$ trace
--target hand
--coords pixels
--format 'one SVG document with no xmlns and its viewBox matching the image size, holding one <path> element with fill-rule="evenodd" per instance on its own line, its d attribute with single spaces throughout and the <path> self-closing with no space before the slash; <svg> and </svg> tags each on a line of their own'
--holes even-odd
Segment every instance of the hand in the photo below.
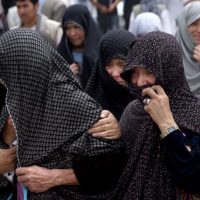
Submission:
<svg viewBox="0 0 200 200">
<path fill-rule="evenodd" d="M 110 4 L 110 5 L 108 9 L 108 12 L 111 13 L 115 10 L 116 6 L 116 5 L 117 4 L 114 3 Z"/>
<path fill-rule="evenodd" d="M 37 193 L 44 192 L 55 186 L 68 185 L 77 185 L 79 184 L 74 172 L 73 169 L 49 169 L 37 166 L 32 166 L 30 167 L 25 167 L 17 168 L 16 170 L 16 174 L 18 177 L 18 181 L 22 183 L 23 185 L 29 189 L 29 191 Z"/>
<path fill-rule="evenodd" d="M 12 121 L 11 117 L 8 117 L 6 120 L 3 130 L 1 134 L 3 136 L 1 136 L 3 140 L 4 143 L 8 145 L 11 145 L 12 143 L 16 138 L 16 134 L 14 125 Z"/>
<path fill-rule="evenodd" d="M 99 9 L 102 14 L 105 14 L 109 12 L 109 8 L 105 7 L 107 6 L 101 5 L 100 4 Z"/>
<path fill-rule="evenodd" d="M 200 62 L 200 44 L 196 46 L 194 50 L 193 58 L 197 61 Z"/>
<path fill-rule="evenodd" d="M 172 113 L 170 109 L 169 100 L 168 96 L 167 96 L 162 87 L 157 85 L 158 86 L 153 86 L 145 89 L 142 91 L 142 95 L 144 96 L 146 95 L 150 97 L 150 99 L 149 104 L 144 106 L 144 110 L 148 112 L 151 117 L 158 126 L 162 134 L 165 130 L 171 127 L 176 125 L 177 126 L 174 120 Z"/>
<path fill-rule="evenodd" d="M 71 71 L 75 74 L 73 75 L 78 75 L 79 73 L 79 65 L 76 63 L 72 63 L 70 66 Z"/>
<path fill-rule="evenodd" d="M 0 174 L 2 174 L 8 172 L 14 171 L 14 170 L 16 167 L 16 147 L 11 147 L 13 148 L 5 149 L 0 149 Z"/>
<path fill-rule="evenodd" d="M 103 110 L 101 113 L 101 119 L 96 123 L 89 129 L 89 133 L 92 134 L 93 137 L 101 137 L 107 139 L 119 139 L 121 136 L 121 132 L 119 124 L 117 120 L 110 111 L 106 110 Z"/>
<path fill-rule="evenodd" d="M 16 174 L 18 177 L 18 181 L 22 183 L 23 185 L 29 189 L 29 191 L 37 193 L 44 192 L 48 190 L 55 185 L 54 184 L 52 181 L 53 178 L 51 174 L 49 169 L 44 168 L 36 166 L 32 166 L 30 167 L 25 167 L 17 168 L 16 170 Z"/>
</svg>

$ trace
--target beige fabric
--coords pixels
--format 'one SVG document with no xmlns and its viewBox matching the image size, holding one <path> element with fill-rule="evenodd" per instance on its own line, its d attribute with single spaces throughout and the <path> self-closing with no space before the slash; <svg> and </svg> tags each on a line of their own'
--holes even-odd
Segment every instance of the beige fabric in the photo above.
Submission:
<svg viewBox="0 0 200 200">
<path fill-rule="evenodd" d="M 49 18 L 49 19 L 54 20 L 61 23 L 62 22 L 62 18 L 67 7 L 67 5 L 64 0 L 46 0 L 42 8 L 41 12 Z"/>
</svg>

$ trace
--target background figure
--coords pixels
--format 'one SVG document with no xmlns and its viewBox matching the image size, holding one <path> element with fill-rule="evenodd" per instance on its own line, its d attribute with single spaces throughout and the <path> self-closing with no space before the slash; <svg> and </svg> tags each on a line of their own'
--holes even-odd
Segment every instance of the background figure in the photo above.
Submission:
<svg viewBox="0 0 200 200">
<path fill-rule="evenodd" d="M 184 65 L 185 73 L 188 82 L 191 90 L 199 99 L 200 97 L 200 11 L 200 1 L 195 1 L 188 3 L 183 9 L 183 10 L 178 18 L 178 25 L 176 34 L 176 38 L 180 45 L 182 49 L 182 53 Z"/>
<path fill-rule="evenodd" d="M 147 33 L 155 31 L 163 31 L 163 29 L 160 17 L 154 13 L 150 12 L 145 12 L 136 16 L 135 21 L 134 19 L 133 24 L 130 24 L 129 31 L 133 33 L 135 36 L 139 37 L 145 35 Z"/>
<path fill-rule="evenodd" d="M 133 98 L 132 94 L 128 90 L 127 84 L 120 78 L 120 74 L 123 69 L 128 51 L 130 47 L 135 41 L 135 36 L 127 31 L 121 30 L 115 31 L 110 31 L 103 36 L 100 45 L 100 49 L 98 61 L 95 67 L 89 80 L 86 88 L 86 92 L 96 100 L 103 108 L 108 110 L 112 112 L 117 119 L 119 120 L 124 109 L 127 105 Z"/>
<path fill-rule="evenodd" d="M 41 7 L 40 9 L 41 9 L 42 14 L 43 14 L 49 18 L 50 19 L 58 22 L 61 23 L 62 21 L 63 16 L 67 7 L 67 2 L 64 1 L 66 0 L 45 0 L 45 1 Z"/>
<path fill-rule="evenodd" d="M 54 47 L 56 47 L 60 41 L 62 33 L 62 30 L 59 23 L 55 21 L 49 19 L 44 15 L 38 12 L 39 8 L 39 0 L 17 0 L 16 3 L 16 7 L 14 7 L 10 8 L 7 17 L 8 24 L 10 28 L 10 29 L 15 28 L 19 28 L 23 27 L 32 29 L 38 32 L 42 35 L 43 35 L 46 40 Z M 14 20 L 17 24 L 12 24 Z M 10 27 L 14 25 L 17 25 L 14 27 Z M 19 19 L 21 20 L 19 22 L 18 18 Z"/>
<path fill-rule="evenodd" d="M 2 35 L 4 31 L 4 11 L 3 6 L 1 0 L 0 3 L 0 35 Z"/>
<path fill-rule="evenodd" d="M 79 79 L 84 88 L 90 76 L 93 67 L 97 59 L 98 46 L 101 35 L 100 36 L 100 31 L 96 24 L 92 18 L 88 10 L 85 6 L 77 4 L 72 6 L 68 7 L 63 18 L 62 25 L 63 31 L 63 35 L 60 43 L 58 47 L 58 51 L 63 57 L 70 65 L 70 67 L 73 72 Z"/>
<path fill-rule="evenodd" d="M 135 6 L 135 5 L 140 3 L 140 0 L 124 0 L 124 9 L 123 14 L 124 12 L 125 25 L 125 29 L 127 29 L 128 31 L 129 25 L 130 17 L 132 10 L 133 6 Z"/>
<path fill-rule="evenodd" d="M 168 33 L 172 33 L 172 30 L 170 18 L 169 14 L 168 9 L 166 6 L 165 0 L 141 0 L 139 4 L 133 7 L 133 8 L 130 19 L 129 26 L 130 27 L 133 23 L 137 15 L 143 12 L 152 12 L 156 14 L 160 17 L 162 23 L 163 29 L 163 31 Z"/>
<path fill-rule="evenodd" d="M 115 30 L 119 28 L 119 21 L 118 17 L 117 6 L 120 1 L 121 0 L 90 0 L 95 7 L 96 7 L 97 11 L 97 18 L 98 24 L 102 32 L 105 33 L 109 30 Z"/>
</svg>

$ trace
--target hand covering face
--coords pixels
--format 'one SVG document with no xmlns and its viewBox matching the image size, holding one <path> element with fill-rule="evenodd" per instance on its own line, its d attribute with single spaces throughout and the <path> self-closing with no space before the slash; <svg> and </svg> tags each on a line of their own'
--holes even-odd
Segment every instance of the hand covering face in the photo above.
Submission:
<svg viewBox="0 0 200 200">
<path fill-rule="evenodd" d="M 129 200 L 133 199 L 154 200 L 167 199 L 172 200 L 176 199 L 176 193 L 172 178 L 167 168 L 165 152 L 163 146 L 160 145 L 160 132 L 157 126 L 150 117 L 144 110 L 144 104 L 139 99 L 130 103 L 125 110 L 121 118 L 120 125 L 121 123 L 122 134 L 127 146 L 127 150 L 130 156 L 126 167 L 121 178 L 119 191 L 121 199 L 125 199 Z M 178 44 L 173 36 L 162 32 L 152 32 L 137 40 L 127 57 L 127 63 L 121 77 L 130 82 L 130 76 L 135 67 L 143 67 L 147 70 L 155 75 L 157 79 L 156 82 L 160 84 L 164 89 L 170 100 L 170 106 L 176 122 L 181 129 L 188 129 L 196 132 L 200 132 L 200 127 L 199 123 L 200 115 L 200 102 L 194 96 L 189 89 L 184 73 L 181 52 Z"/>
</svg>

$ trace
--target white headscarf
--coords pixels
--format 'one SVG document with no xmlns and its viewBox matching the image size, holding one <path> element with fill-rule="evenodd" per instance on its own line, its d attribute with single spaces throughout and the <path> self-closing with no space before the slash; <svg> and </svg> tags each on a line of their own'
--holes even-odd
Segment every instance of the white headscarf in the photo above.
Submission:
<svg viewBox="0 0 200 200">
<path fill-rule="evenodd" d="M 177 22 L 178 22 L 178 26 L 176 34 L 176 38 L 180 45 L 181 45 L 183 58 L 185 73 L 188 82 L 191 90 L 199 99 L 200 97 L 200 63 L 196 61 L 193 57 L 193 53 L 195 46 L 196 46 L 195 41 L 192 36 L 187 30 L 188 26 L 189 26 L 195 21 L 200 18 L 200 3 L 199 1 L 195 1 L 186 5 L 180 15 Z"/>
<path fill-rule="evenodd" d="M 146 34 L 147 33 L 154 31 L 162 31 L 163 29 L 160 17 L 157 15 L 151 12 L 146 12 L 139 14 L 135 19 L 133 23 L 130 27 L 132 27 L 128 30 L 131 32 L 136 36 L 142 36 Z"/>
</svg>

